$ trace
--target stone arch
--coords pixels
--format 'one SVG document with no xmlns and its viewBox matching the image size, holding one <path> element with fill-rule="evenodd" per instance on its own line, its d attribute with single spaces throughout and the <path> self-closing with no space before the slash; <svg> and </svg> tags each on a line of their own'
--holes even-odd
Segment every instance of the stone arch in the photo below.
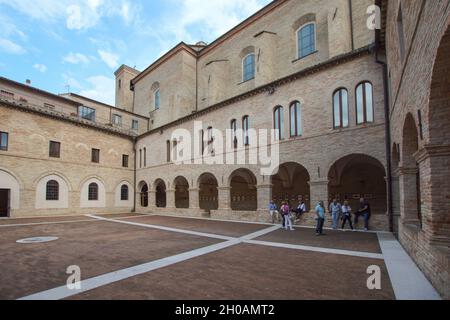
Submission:
<svg viewBox="0 0 450 320">
<path fill-rule="evenodd" d="M 210 212 L 212 210 L 217 210 L 219 206 L 218 201 L 218 181 L 215 176 L 211 173 L 203 173 L 198 179 L 197 183 L 199 190 L 199 203 L 200 209 Z"/>
<path fill-rule="evenodd" d="M 102 208 L 106 207 L 106 188 L 104 182 L 100 178 L 96 177 L 91 177 L 84 180 L 80 189 L 81 194 L 80 197 L 80 208 Z M 89 200 L 89 186 L 93 183 L 97 184 L 98 188 L 98 200 Z"/>
<path fill-rule="evenodd" d="M 272 191 L 272 198 L 280 208 L 281 202 L 288 202 L 291 207 L 295 207 L 304 200 L 308 211 L 311 207 L 310 196 L 310 188 L 309 184 L 310 180 L 310 175 L 306 168 L 298 163 L 294 162 L 288 162 L 280 165 L 277 172 L 271 177 Z"/>
<path fill-rule="evenodd" d="M 184 177 L 182 176 L 178 176 L 178 177 L 174 179 L 173 185 L 175 190 L 175 207 L 178 208 L 189 208 L 189 184 L 188 180 Z"/>
<path fill-rule="evenodd" d="M 132 185 L 128 180 L 124 179 L 118 184 L 117 185 L 115 189 L 115 207 L 119 207 L 128 208 L 133 207 L 133 199 L 134 189 Z M 125 186 L 128 188 L 128 195 L 127 200 L 122 200 L 122 187 Z"/>
<path fill-rule="evenodd" d="M 241 168 L 236 170 L 230 175 L 229 180 L 230 191 L 231 207 L 232 210 L 241 211 L 257 211 L 257 179 L 254 173 L 248 169 Z"/>
<path fill-rule="evenodd" d="M 292 28 L 294 32 L 297 32 L 300 28 L 301 27 L 307 24 L 312 22 L 316 22 L 316 14 L 312 13 L 309 13 L 304 15 L 299 18 L 292 24 Z"/>
<path fill-rule="evenodd" d="M 36 195 L 35 200 L 35 209 L 65 209 L 69 208 L 69 191 L 71 190 L 70 185 L 67 179 L 62 175 L 58 173 L 47 173 L 39 178 L 36 182 L 35 191 Z M 47 183 L 50 181 L 56 181 L 58 184 L 59 193 L 58 200 L 47 200 Z"/>
<path fill-rule="evenodd" d="M 371 156 L 364 154 L 351 154 L 338 159 L 330 168 L 328 174 L 329 186 L 329 201 L 335 198 L 342 202 L 347 200 L 354 211 L 359 207 L 359 200 L 362 196 L 370 202 L 372 214 L 386 214 L 387 210 L 387 197 L 386 174 L 386 170 L 382 163 L 377 159 Z"/>
<path fill-rule="evenodd" d="M 161 179 L 157 179 L 154 183 L 155 199 L 155 203 L 157 208 L 165 208 L 167 205 L 167 198 L 166 189 L 167 191 L 166 183 Z"/>
<path fill-rule="evenodd" d="M 8 170 L 0 168 L 0 217 L 7 217 L 11 215 L 11 210 L 15 210 L 20 208 L 20 195 L 21 185 L 20 180 L 17 179 L 15 175 Z"/>
<path fill-rule="evenodd" d="M 146 181 L 141 181 L 138 183 L 139 201 L 139 205 L 144 208 L 149 206 L 149 189 L 148 185 Z"/>
</svg>

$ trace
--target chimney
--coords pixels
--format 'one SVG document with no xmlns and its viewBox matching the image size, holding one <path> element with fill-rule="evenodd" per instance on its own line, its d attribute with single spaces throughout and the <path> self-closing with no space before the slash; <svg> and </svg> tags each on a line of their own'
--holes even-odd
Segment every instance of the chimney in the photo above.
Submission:
<svg viewBox="0 0 450 320">
<path fill-rule="evenodd" d="M 31 80 L 29 79 L 26 80 L 26 85 L 32 86 L 31 85 Z"/>
</svg>

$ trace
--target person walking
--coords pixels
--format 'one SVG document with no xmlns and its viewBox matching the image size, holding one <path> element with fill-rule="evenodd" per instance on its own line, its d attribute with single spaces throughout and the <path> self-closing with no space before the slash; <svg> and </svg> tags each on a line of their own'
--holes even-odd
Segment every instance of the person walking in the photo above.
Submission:
<svg viewBox="0 0 450 320">
<path fill-rule="evenodd" d="M 355 215 L 355 222 L 354 220 L 355 225 L 357 224 L 360 216 L 364 216 L 364 229 L 365 231 L 369 231 L 369 223 L 371 216 L 371 211 L 370 204 L 366 199 L 362 197 L 360 200 L 360 207 L 356 214 Z"/>
<path fill-rule="evenodd" d="M 343 217 L 342 230 L 346 229 L 345 228 L 345 225 L 347 221 L 349 222 L 351 230 L 354 231 L 354 230 L 351 218 L 351 208 L 348 201 L 345 201 L 343 206 L 342 207 L 342 213 Z"/>
<path fill-rule="evenodd" d="M 288 228 L 292 231 L 294 231 L 290 215 L 290 210 L 289 205 L 285 202 L 284 201 L 282 208 L 281 206 L 281 211 L 283 215 L 284 219 L 284 226 L 285 230 L 288 230 Z"/>
<path fill-rule="evenodd" d="M 330 205 L 329 211 L 330 211 L 332 217 L 333 223 L 333 228 L 335 231 L 338 227 L 338 225 L 342 210 L 342 206 L 341 205 L 337 200 L 338 199 L 333 199 L 333 201 Z"/>
<path fill-rule="evenodd" d="M 316 236 L 319 236 L 324 235 L 323 232 L 323 228 L 325 220 L 325 209 L 323 201 L 320 201 L 317 205 L 315 209 L 316 215 L 317 215 L 317 219 Z"/>
<path fill-rule="evenodd" d="M 271 218 L 272 222 L 272 224 L 275 224 L 275 220 L 277 215 L 279 214 L 277 206 L 274 201 L 275 200 L 271 200 L 270 204 L 269 205 L 269 214 Z"/>
</svg>

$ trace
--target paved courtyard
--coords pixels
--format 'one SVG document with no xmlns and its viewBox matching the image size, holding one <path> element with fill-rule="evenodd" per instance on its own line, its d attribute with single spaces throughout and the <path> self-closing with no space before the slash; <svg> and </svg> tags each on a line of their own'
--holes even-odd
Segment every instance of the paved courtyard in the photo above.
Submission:
<svg viewBox="0 0 450 320">
<path fill-rule="evenodd" d="M 312 228 L 297 227 L 295 231 L 285 231 L 274 225 L 148 215 L 125 214 L 121 215 L 94 215 L 75 217 L 0 220 L 0 266 L 3 271 L 0 275 L 0 299 L 181 299 L 249 299 L 439 299 L 438 295 L 391 234 L 379 233 L 347 232 L 326 230 L 326 236 L 316 237 Z M 65 285 L 69 276 L 66 271 L 69 266 L 79 266 L 81 271 L 81 289 L 71 290 Z M 371 266 L 378 266 L 380 273 L 381 289 L 370 290 L 367 286 L 369 275 L 366 270 Z M 41 243 L 20 244 L 15 241 L 34 237 L 58 237 L 56 241 Z"/>
</svg>

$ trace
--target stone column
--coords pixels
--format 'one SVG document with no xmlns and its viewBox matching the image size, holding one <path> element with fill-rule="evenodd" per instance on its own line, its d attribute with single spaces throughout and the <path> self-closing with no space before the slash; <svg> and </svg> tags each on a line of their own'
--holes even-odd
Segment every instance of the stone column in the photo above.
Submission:
<svg viewBox="0 0 450 320">
<path fill-rule="evenodd" d="M 230 187 L 219 187 L 218 190 L 218 194 L 219 200 L 218 198 L 219 206 L 219 210 L 231 210 L 231 197 L 230 193 L 231 189 Z"/>
<path fill-rule="evenodd" d="M 419 226 L 418 208 L 417 189 L 417 178 L 418 168 L 412 168 L 400 167 L 399 170 L 400 197 L 400 205 L 401 219 L 402 223 L 407 224 L 413 224 Z"/>
<path fill-rule="evenodd" d="M 156 191 L 149 191 L 148 194 L 148 207 L 152 209 L 156 208 Z"/>
<path fill-rule="evenodd" d="M 175 190 L 173 189 L 167 189 L 166 192 L 166 208 L 171 209 L 172 209 L 176 208 L 175 201 Z"/>
<path fill-rule="evenodd" d="M 200 208 L 199 203 L 199 189 L 197 188 L 192 188 L 190 189 L 189 190 L 189 207 L 192 209 L 198 209 Z"/>
<path fill-rule="evenodd" d="M 310 184 L 311 204 L 311 211 L 315 211 L 314 210 L 316 206 L 319 201 L 323 201 L 325 206 L 325 209 L 328 210 L 328 200 L 329 196 L 328 187 L 329 182 L 327 178 L 322 180 L 310 181 L 309 184 Z"/>
<path fill-rule="evenodd" d="M 261 185 L 257 185 L 257 208 L 262 211 L 264 210 L 268 211 L 268 206 L 270 202 L 272 199 L 272 185 L 270 184 L 265 184 Z"/>
<path fill-rule="evenodd" d="M 394 228 L 394 232 L 398 232 L 398 226 L 399 220 L 401 216 L 400 205 L 400 183 L 397 170 L 396 169 L 393 173 L 391 182 L 392 184 L 392 203 L 393 207 L 392 209 Z"/>
</svg>

